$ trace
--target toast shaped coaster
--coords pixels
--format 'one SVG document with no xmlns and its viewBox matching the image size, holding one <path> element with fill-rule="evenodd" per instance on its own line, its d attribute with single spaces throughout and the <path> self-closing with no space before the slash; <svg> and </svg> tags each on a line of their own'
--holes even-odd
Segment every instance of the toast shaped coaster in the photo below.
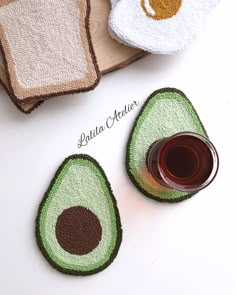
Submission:
<svg viewBox="0 0 236 295">
<path fill-rule="evenodd" d="M 103 270 L 111 264 L 118 252 L 122 238 L 122 231 L 118 208 L 108 180 L 104 172 L 99 164 L 94 159 L 87 155 L 73 155 L 65 159 L 57 171 L 40 205 L 36 222 L 36 236 L 38 245 L 42 253 L 51 265 L 59 271 L 66 274 L 75 275 L 91 275 Z"/>
<path fill-rule="evenodd" d="M 37 102 L 39 101 L 34 102 L 24 103 L 20 102 L 16 102 L 13 98 L 13 95 L 10 88 L 9 81 L 8 79 L 6 70 L 1 53 L 0 54 L 0 83 L 3 87 L 15 105 L 20 111 L 26 114 L 29 114 L 39 106 L 42 102 Z"/>
<path fill-rule="evenodd" d="M 177 89 L 171 88 L 165 88 L 156 91 L 150 95 L 141 110 L 136 119 L 130 135 L 127 147 L 126 162 L 126 169 L 131 180 L 141 193 L 152 199 L 163 202 L 178 202 L 189 198 L 194 195 L 192 194 L 169 189 L 159 184 L 148 171 L 146 165 L 146 155 L 149 148 L 156 140 L 159 140 L 179 132 L 190 131 L 198 133 L 207 137 L 207 134 L 194 108 L 183 92 Z"/>
<path fill-rule="evenodd" d="M 52 0 L 48 1 L 38 0 L 20 0 L 16 1 L 2 0 L 0 3 L 0 39 L 7 66 L 8 75 L 10 80 L 10 85 L 16 101 L 25 102 L 46 99 L 52 96 L 87 91 L 93 89 L 98 83 L 100 76 L 93 49 L 89 29 L 89 23 L 90 5 L 89 0 Z"/>
<path fill-rule="evenodd" d="M 112 36 L 119 41 L 155 54 L 171 54 L 181 50 L 191 43 L 200 32 L 206 16 L 218 2 L 218 0 L 134 0 L 122 0 L 118 1 L 114 1 L 114 5 L 109 20 L 109 29 Z"/>
</svg>

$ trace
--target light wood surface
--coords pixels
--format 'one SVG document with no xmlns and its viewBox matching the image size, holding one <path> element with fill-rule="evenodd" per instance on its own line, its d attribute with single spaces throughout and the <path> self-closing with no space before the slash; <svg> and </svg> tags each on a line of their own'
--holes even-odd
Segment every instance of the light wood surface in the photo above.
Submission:
<svg viewBox="0 0 236 295">
<path fill-rule="evenodd" d="M 102 74 L 103 74 L 119 69 L 144 56 L 145 54 L 142 50 L 136 49 L 123 45 L 111 38 L 108 32 L 108 19 L 111 8 L 109 0 L 91 0 L 90 32 L 91 32 L 93 44 L 99 67 Z"/>
</svg>

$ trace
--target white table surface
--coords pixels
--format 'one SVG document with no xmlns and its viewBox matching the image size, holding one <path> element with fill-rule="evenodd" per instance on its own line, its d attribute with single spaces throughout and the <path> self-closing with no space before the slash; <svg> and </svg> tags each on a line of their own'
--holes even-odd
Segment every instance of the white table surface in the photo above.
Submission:
<svg viewBox="0 0 236 295">
<path fill-rule="evenodd" d="M 236 6 L 232 1 L 222 1 L 209 17 L 204 32 L 192 46 L 183 52 L 174 56 L 149 56 L 123 69 L 103 77 L 98 87 L 92 93 L 55 98 L 45 103 L 37 110 L 30 115 L 21 114 L 15 107 L 1 88 L 0 93 L 0 161 L 1 165 L 0 176 L 0 295 L 55 295 L 79 294 L 114 295 L 118 294 L 205 295 L 236 295 L 236 228 L 235 157 L 236 90 L 235 86 L 236 52 L 235 34 L 236 20 L 235 14 Z M 93 276 L 83 278 L 66 276 L 52 269 L 36 246 L 34 234 L 34 222 L 38 206 L 51 179 L 63 159 L 74 153 L 88 153 L 99 161 L 108 176 L 118 202 L 124 232 L 123 241 L 118 255 L 113 264 L 104 271 Z M 125 147 L 131 126 L 142 104 L 153 91 L 163 87 L 177 87 L 186 93 L 197 110 L 212 140 L 218 149 L 220 157 L 220 170 L 217 178 L 213 184 L 190 200 L 176 204 L 164 204 L 148 199 L 138 192 L 128 178 L 124 167 Z M 85 147 L 78 149 L 77 142 L 81 133 L 86 132 L 103 123 L 106 118 L 133 100 L 138 100 L 140 105 L 111 128 L 95 138 Z"/>
</svg>

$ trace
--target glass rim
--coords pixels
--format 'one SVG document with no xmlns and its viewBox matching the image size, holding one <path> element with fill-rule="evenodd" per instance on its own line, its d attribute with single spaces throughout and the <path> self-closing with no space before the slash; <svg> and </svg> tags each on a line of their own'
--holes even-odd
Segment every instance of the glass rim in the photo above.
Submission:
<svg viewBox="0 0 236 295">
<path fill-rule="evenodd" d="M 215 147 L 211 141 L 205 136 L 196 132 L 186 131 L 184 132 L 180 132 L 176 133 L 171 136 L 166 138 L 166 139 L 161 146 L 158 155 L 157 162 L 158 170 L 163 181 L 169 188 L 175 189 L 179 191 L 186 192 L 196 192 L 201 190 L 208 186 L 215 178 L 218 172 L 219 168 L 219 156 L 217 151 Z M 201 140 L 206 144 L 210 151 L 212 156 L 213 162 L 213 167 L 210 175 L 207 180 L 198 186 L 190 188 L 181 188 L 168 178 L 160 165 L 160 156 L 163 149 L 170 140 L 185 135 L 187 135 L 195 137 Z"/>
</svg>

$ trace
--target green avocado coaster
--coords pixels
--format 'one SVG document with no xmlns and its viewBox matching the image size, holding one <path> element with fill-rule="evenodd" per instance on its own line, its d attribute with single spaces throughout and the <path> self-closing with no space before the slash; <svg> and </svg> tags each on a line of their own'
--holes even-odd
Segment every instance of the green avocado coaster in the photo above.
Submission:
<svg viewBox="0 0 236 295">
<path fill-rule="evenodd" d="M 37 243 L 42 253 L 51 265 L 59 271 L 66 274 L 75 275 L 91 275 L 103 270 L 111 264 L 118 252 L 122 238 L 122 231 L 118 208 L 108 180 L 101 166 L 89 155 L 73 155 L 65 159 L 57 171 L 40 205 L 36 222 L 36 235 Z"/>
<path fill-rule="evenodd" d="M 146 196 L 155 200 L 165 202 L 178 202 L 189 198 L 194 194 L 169 189 L 157 183 L 156 181 L 148 171 L 146 165 L 146 154 L 151 144 L 158 140 L 172 135 L 179 132 L 188 131 L 196 132 L 207 137 L 207 133 L 202 124 L 199 117 L 191 103 L 182 91 L 172 88 L 163 88 L 152 93 L 145 103 L 136 119 L 128 141 L 126 159 L 126 166 L 128 174 L 131 180 L 141 193 L 142 192 Z"/>
</svg>

